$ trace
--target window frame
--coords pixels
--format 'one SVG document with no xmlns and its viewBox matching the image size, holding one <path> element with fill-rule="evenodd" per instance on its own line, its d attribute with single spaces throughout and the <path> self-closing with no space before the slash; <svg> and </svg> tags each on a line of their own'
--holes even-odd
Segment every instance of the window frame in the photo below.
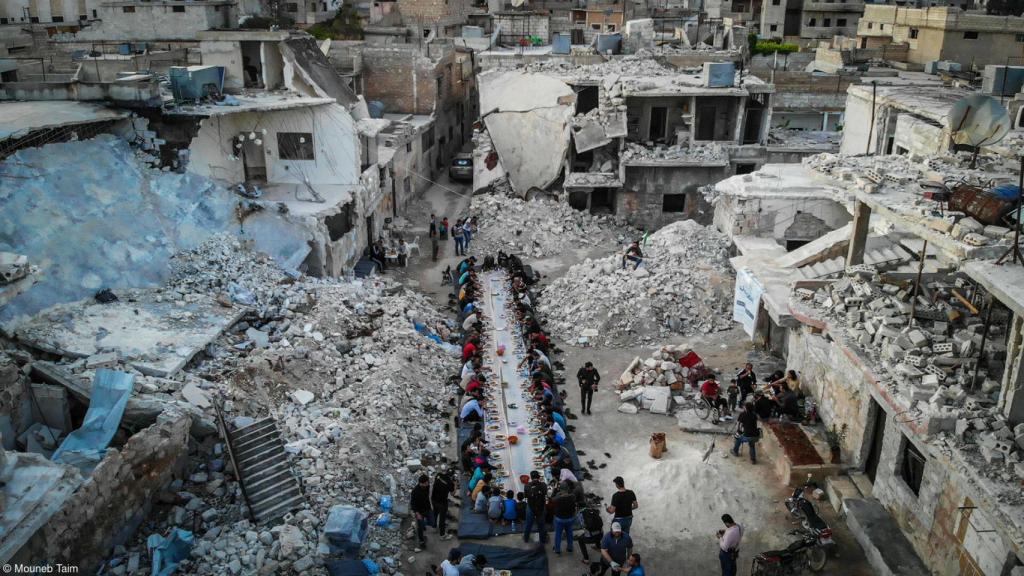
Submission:
<svg viewBox="0 0 1024 576">
<path fill-rule="evenodd" d="M 292 161 L 315 161 L 315 149 L 313 137 L 313 133 L 299 132 L 277 132 L 275 135 L 277 143 L 277 152 L 279 160 Z M 299 142 L 299 138 L 306 138 L 306 142 Z M 294 142 L 290 141 L 294 138 Z"/>
</svg>

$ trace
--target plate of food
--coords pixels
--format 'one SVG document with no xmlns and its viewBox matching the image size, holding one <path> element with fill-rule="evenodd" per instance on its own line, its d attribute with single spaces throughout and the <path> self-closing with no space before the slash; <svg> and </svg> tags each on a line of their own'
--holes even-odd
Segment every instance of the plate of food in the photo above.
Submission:
<svg viewBox="0 0 1024 576">
<path fill-rule="evenodd" d="M 487 425 L 487 430 L 491 431 L 495 431 L 500 430 L 500 426 L 496 424 L 489 424 L 491 425 Z"/>
</svg>

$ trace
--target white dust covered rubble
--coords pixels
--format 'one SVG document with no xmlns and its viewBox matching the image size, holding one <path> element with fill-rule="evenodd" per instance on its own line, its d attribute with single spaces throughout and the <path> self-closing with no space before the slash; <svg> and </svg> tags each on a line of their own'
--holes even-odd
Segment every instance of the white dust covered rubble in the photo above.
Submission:
<svg viewBox="0 0 1024 576">
<path fill-rule="evenodd" d="M 494 255 L 500 250 L 526 258 L 540 258 L 557 255 L 580 247 L 591 248 L 603 245 L 611 246 L 639 238 L 639 232 L 635 229 L 617 222 L 614 217 L 607 215 L 594 215 L 576 210 L 564 202 L 542 199 L 524 200 L 495 193 L 475 196 L 472 200 L 470 212 L 477 217 L 478 231 L 471 239 L 470 253 L 479 258 L 483 255 Z"/>
<path fill-rule="evenodd" d="M 331 506 L 342 504 L 360 508 L 369 515 L 370 532 L 361 552 L 389 574 L 421 570 L 402 566 L 400 518 L 389 526 L 377 527 L 382 496 L 392 496 L 397 509 L 406 504 L 417 474 L 434 472 L 441 461 L 441 447 L 449 443 L 447 377 L 459 369 L 454 347 L 445 347 L 415 329 L 414 321 L 443 340 L 449 335 L 446 320 L 424 297 L 386 280 L 331 281 L 289 277 L 266 258 L 231 238 L 218 235 L 192 252 L 176 256 L 166 297 L 178 301 L 213 297 L 223 305 L 250 307 L 244 319 L 207 347 L 205 356 L 171 379 L 137 377 L 145 387 L 169 393 L 200 407 L 213 420 L 209 399 L 221 398 L 228 423 L 240 426 L 269 415 L 275 416 L 310 507 L 273 529 L 251 524 L 219 438 L 209 437 L 198 451 L 193 451 L 189 478 L 161 497 L 161 512 L 153 512 L 129 548 L 118 548 L 110 562 L 123 565 L 135 554 L 145 555 L 145 536 L 177 527 L 196 531 L 196 544 L 183 572 L 193 574 L 321 574 L 328 550 L 322 530 Z"/>
<path fill-rule="evenodd" d="M 650 236 L 643 250 L 645 257 L 642 265 L 634 271 L 631 261 L 622 269 L 623 250 L 605 258 L 584 261 L 571 267 L 566 274 L 546 287 L 539 309 L 542 317 L 548 320 L 546 328 L 560 338 L 574 343 L 586 334 L 589 342 L 615 346 L 646 342 L 671 333 L 704 334 L 730 328 L 734 275 L 728 263 L 729 239 L 712 228 L 686 220 L 671 223 Z"/>
<path fill-rule="evenodd" d="M 616 383 L 616 389 L 619 393 L 621 403 L 618 412 L 635 413 L 642 408 L 656 414 L 668 414 L 672 407 L 673 395 L 683 395 L 689 369 L 679 363 L 680 359 L 692 351 L 688 344 L 664 346 L 644 360 L 637 355 L 619 377 Z"/>
</svg>

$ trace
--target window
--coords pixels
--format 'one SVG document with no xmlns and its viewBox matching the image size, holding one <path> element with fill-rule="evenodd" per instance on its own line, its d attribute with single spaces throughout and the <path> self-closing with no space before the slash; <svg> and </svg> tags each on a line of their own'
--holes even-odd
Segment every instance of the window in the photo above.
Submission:
<svg viewBox="0 0 1024 576">
<path fill-rule="evenodd" d="M 823 26 L 827 27 L 831 26 L 831 19 L 829 18 L 825 18 L 823 21 Z"/>
<path fill-rule="evenodd" d="M 1015 41 L 1019 43 L 1024 43 L 1024 34 L 1016 34 L 1015 37 Z"/>
<path fill-rule="evenodd" d="M 56 23 L 60 23 L 64 22 L 64 18 L 61 16 L 53 16 L 52 18 L 52 22 Z"/>
<path fill-rule="evenodd" d="M 29 22 L 32 23 L 39 23 L 39 17 L 34 16 L 30 16 L 29 18 Z M 134 12 L 134 7 L 133 10 Z"/>
<path fill-rule="evenodd" d="M 749 174 L 754 172 L 756 168 L 756 164 L 752 163 L 736 163 L 735 174 L 738 175 Z"/>
<path fill-rule="evenodd" d="M 172 12 L 179 13 L 184 13 L 185 11 L 185 7 L 180 5 L 175 5 L 177 6 L 172 6 Z"/>
<path fill-rule="evenodd" d="M 919 495 L 922 481 L 924 468 L 926 460 L 923 454 L 910 442 L 905 437 L 903 440 L 904 447 L 900 465 L 899 475 L 915 495 Z"/>
<path fill-rule="evenodd" d="M 424 152 L 432 148 L 434 144 L 434 127 L 432 126 L 421 134 L 421 147 Z"/>
<path fill-rule="evenodd" d="M 407 141 L 409 142 L 406 142 L 406 149 L 407 153 L 411 153 L 412 151 L 412 146 L 411 141 Z"/>
<path fill-rule="evenodd" d="M 424 38 L 428 37 L 430 34 L 431 30 L 429 28 L 425 28 L 422 30 L 422 34 Z"/>
<path fill-rule="evenodd" d="M 817 26 L 816 25 L 816 18 L 810 18 L 808 22 L 808 26 L 811 27 Z"/>
<path fill-rule="evenodd" d="M 770 31 L 772 32 L 776 32 L 778 28 L 779 27 L 775 24 L 771 24 L 770 27 Z"/>
<path fill-rule="evenodd" d="M 313 137 L 312 133 L 291 133 L 277 132 L 278 151 L 278 155 L 281 160 L 314 160 L 314 152 Z"/>
<path fill-rule="evenodd" d="M 781 5 L 781 0 L 772 0 L 772 4 L 773 6 L 777 6 Z"/>
<path fill-rule="evenodd" d="M 123 6 L 122 8 L 122 12 L 125 13 L 134 13 L 135 11 L 135 7 L 133 6 Z"/>
<path fill-rule="evenodd" d="M 599 31 L 601 30 L 601 25 L 599 24 L 592 24 L 590 25 L 592 30 Z"/>
<path fill-rule="evenodd" d="M 978 39 L 979 35 L 978 31 L 965 31 L 963 34 L 963 39 L 967 39 L 971 40 Z"/>
<path fill-rule="evenodd" d="M 919 29 L 915 28 L 910 28 L 909 33 L 909 37 L 912 39 L 917 39 L 919 34 Z"/>
<path fill-rule="evenodd" d="M 606 26 L 606 31 L 612 33 L 616 32 L 616 25 L 614 24 L 609 24 L 607 25 Z"/>
<path fill-rule="evenodd" d="M 436 97 L 438 100 L 442 100 L 443 88 L 442 84 L 443 80 L 443 76 L 437 76 L 435 80 L 436 82 Z"/>
<path fill-rule="evenodd" d="M 79 15 L 79 21 L 85 21 L 89 18 L 88 17 L 87 15 Z"/>
<path fill-rule="evenodd" d="M 662 210 L 666 213 L 679 213 L 685 211 L 686 203 L 686 193 L 680 194 L 663 194 L 663 203 Z"/>
<path fill-rule="evenodd" d="M 93 9 L 95 10 L 92 10 L 92 16 L 94 19 L 97 18 L 97 10 Z"/>
<path fill-rule="evenodd" d="M 873 29 L 873 22 L 868 22 L 867 27 L 869 29 Z"/>
<path fill-rule="evenodd" d="M 4 17 L 0 17 L 0 24 L 8 24 L 8 18 Z"/>
<path fill-rule="evenodd" d="M 844 27 L 847 26 L 847 19 L 843 18 L 838 18 L 840 19 L 837 19 L 836 25 L 840 27 Z"/>
<path fill-rule="evenodd" d="M 287 12 L 294 13 L 298 12 L 298 4 L 296 3 L 286 3 L 285 5 L 285 9 Z"/>
</svg>

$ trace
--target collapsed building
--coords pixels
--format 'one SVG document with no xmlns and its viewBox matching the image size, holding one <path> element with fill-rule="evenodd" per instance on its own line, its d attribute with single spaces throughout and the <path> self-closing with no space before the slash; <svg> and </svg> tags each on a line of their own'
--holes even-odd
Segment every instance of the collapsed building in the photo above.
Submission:
<svg viewBox="0 0 1024 576">
<path fill-rule="evenodd" d="M 906 142 L 920 123 L 934 130 L 931 147 L 897 155 L 860 156 L 825 154 L 806 158 L 801 165 L 774 165 L 720 182 L 710 194 L 717 226 L 731 237 L 739 253 L 731 261 L 738 274 L 734 314 L 752 338 L 788 361 L 825 424 L 844 431 L 839 439 L 846 473 L 828 478 L 828 491 L 880 573 L 892 569 L 898 557 L 919 573 L 1006 574 L 1022 570 L 1024 555 L 1021 520 L 1024 443 L 1024 417 L 1020 400 L 1024 301 L 1019 288 L 1024 280 L 1021 259 L 1014 259 L 1013 198 L 1019 177 L 1018 164 L 984 148 L 975 168 L 970 153 L 955 153 L 940 145 L 950 138 L 928 103 L 950 103 L 963 94 L 955 89 L 917 93 L 922 100 L 909 111 L 935 118 L 927 123 L 899 121 L 911 105 L 913 88 L 899 87 L 904 108 L 877 120 L 879 127 L 900 124 L 879 141 Z M 868 128 L 860 125 L 852 136 L 865 147 Z M 895 101 L 879 87 L 876 102 L 889 107 Z M 850 87 L 850 100 L 864 99 L 865 88 Z M 862 112 L 854 106 L 847 109 L 847 126 Z"/>
</svg>

